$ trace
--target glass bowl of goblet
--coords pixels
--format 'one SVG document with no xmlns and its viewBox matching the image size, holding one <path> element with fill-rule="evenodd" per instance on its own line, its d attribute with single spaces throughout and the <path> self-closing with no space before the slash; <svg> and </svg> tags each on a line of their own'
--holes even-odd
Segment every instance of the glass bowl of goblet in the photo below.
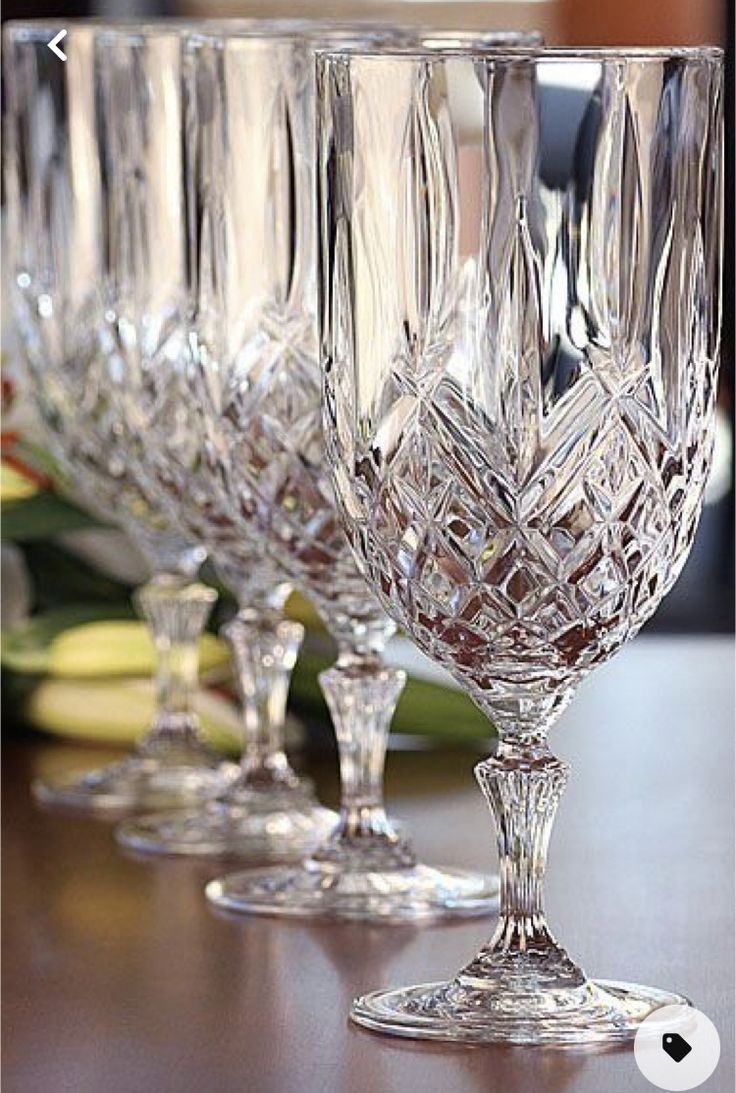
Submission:
<svg viewBox="0 0 736 1093">
<path fill-rule="evenodd" d="M 197 642 L 215 598 L 213 590 L 193 580 L 207 552 L 182 532 L 136 473 L 130 442 L 114 400 L 105 294 L 106 233 L 103 178 L 95 151 L 94 55 L 102 23 L 72 23 L 63 64 L 48 51 L 48 43 L 62 27 L 58 22 L 30 21 L 5 26 L 5 157 L 9 266 L 12 272 L 14 309 L 22 354 L 38 415 L 65 489 L 104 522 L 120 525 L 138 546 L 155 577 L 136 594 L 137 605 L 150 627 L 158 662 L 155 684 L 157 708 L 153 723 L 128 759 L 94 771 L 64 773 L 35 782 L 33 791 L 42 802 L 98 812 L 179 805 L 205 798 L 218 791 L 234 772 L 203 739 L 191 700 L 197 677 Z"/>
</svg>

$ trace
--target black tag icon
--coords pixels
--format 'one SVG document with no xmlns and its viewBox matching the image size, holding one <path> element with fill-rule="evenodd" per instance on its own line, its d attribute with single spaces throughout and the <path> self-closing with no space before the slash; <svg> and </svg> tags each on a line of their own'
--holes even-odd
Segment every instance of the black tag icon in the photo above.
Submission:
<svg viewBox="0 0 736 1093">
<path fill-rule="evenodd" d="M 692 1047 L 683 1037 L 676 1033 L 664 1034 L 662 1040 L 662 1047 L 666 1054 L 679 1064 L 692 1050 Z"/>
</svg>

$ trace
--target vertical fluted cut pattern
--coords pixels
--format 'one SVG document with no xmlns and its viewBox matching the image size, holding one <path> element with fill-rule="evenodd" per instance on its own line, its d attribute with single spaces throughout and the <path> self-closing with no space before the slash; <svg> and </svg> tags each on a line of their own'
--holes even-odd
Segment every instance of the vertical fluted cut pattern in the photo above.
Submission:
<svg viewBox="0 0 736 1093">
<path fill-rule="evenodd" d="M 243 610 L 223 628 L 222 633 L 231 648 L 239 694 L 242 702 L 244 740 L 239 789 L 294 788 L 298 781 L 290 767 L 284 749 L 284 725 L 289 684 L 304 631 L 300 624 L 280 618 L 279 614 L 260 605 L 261 611 Z"/>
<path fill-rule="evenodd" d="M 338 747 L 342 788 L 340 821 L 331 838 L 320 847 L 313 857 L 321 863 L 340 863 L 350 860 L 364 870 L 402 868 L 415 865 L 416 859 L 410 845 L 398 835 L 386 815 L 383 802 L 383 775 L 389 727 L 396 703 L 406 681 L 405 672 L 383 667 L 379 661 L 345 654 L 339 658 L 337 664 L 320 675 L 320 682 L 332 715 Z"/>
<path fill-rule="evenodd" d="M 157 692 L 157 711 L 156 720 L 145 741 L 146 750 L 153 752 L 169 742 L 183 743 L 187 733 L 195 739 L 199 734 L 198 721 L 191 707 L 198 681 L 199 639 L 217 596 L 214 590 L 198 583 L 191 583 L 172 577 L 159 577 L 140 588 L 135 595 L 136 606 L 149 625 L 157 656 L 156 684 Z"/>
<path fill-rule="evenodd" d="M 497 825 L 501 886 L 501 906 L 498 923 L 492 941 L 461 974 L 461 978 L 470 981 L 484 974 L 504 983 L 507 991 L 530 992 L 540 987 L 577 988 L 584 982 L 584 975 L 553 938 L 547 924 L 543 904 L 543 883 L 549 841 L 557 808 L 568 778 L 569 766 L 553 756 L 545 745 L 537 743 L 520 748 L 501 746 L 497 754 L 476 766 L 476 777 L 494 816 Z"/>
<path fill-rule="evenodd" d="M 510 731 L 522 690 L 531 684 L 552 702 L 639 630 L 679 574 L 692 543 L 711 456 L 719 316 L 720 178 L 720 74 L 716 56 L 705 52 L 696 63 L 685 54 L 518 59 L 347 58 L 322 68 L 321 186 L 331 195 L 322 205 L 322 315 L 325 368 L 325 422 L 337 493 L 354 548 L 386 609 Z"/>
<path fill-rule="evenodd" d="M 106 522 L 125 525 L 156 570 L 196 570 L 203 558 L 172 528 L 140 453 L 152 440 L 141 420 L 145 408 L 136 401 L 145 367 L 177 354 L 185 332 L 181 324 L 181 208 L 171 190 L 178 180 L 175 151 L 180 127 L 179 32 L 162 28 L 156 35 L 90 25 L 75 27 L 63 65 L 47 48 L 54 31 L 40 24 L 9 24 L 5 31 L 4 175 L 8 194 L 8 266 L 13 282 L 12 300 L 20 336 L 19 345 L 49 447 L 69 492 Z"/>
</svg>

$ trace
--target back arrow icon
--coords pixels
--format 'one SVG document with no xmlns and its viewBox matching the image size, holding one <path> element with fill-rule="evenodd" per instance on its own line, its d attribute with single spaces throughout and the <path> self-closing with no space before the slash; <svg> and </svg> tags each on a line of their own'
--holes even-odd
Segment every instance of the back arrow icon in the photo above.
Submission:
<svg viewBox="0 0 736 1093">
<path fill-rule="evenodd" d="M 63 61 L 66 61 L 67 57 L 65 53 L 59 48 L 59 44 L 67 34 L 67 29 L 62 29 L 48 44 L 47 42 L 48 47 L 58 57 Z"/>
</svg>

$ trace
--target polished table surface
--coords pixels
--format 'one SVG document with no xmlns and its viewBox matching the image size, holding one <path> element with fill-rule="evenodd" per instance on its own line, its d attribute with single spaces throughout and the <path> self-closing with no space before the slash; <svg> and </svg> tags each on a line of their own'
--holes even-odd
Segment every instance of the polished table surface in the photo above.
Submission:
<svg viewBox="0 0 736 1093">
<path fill-rule="evenodd" d="M 491 931 L 487 920 L 424 929 L 301 924 L 218 915 L 205 904 L 201 885 L 222 869 L 217 863 L 129 859 L 114 847 L 109 823 L 42 813 L 30 804 L 27 784 L 34 773 L 106 760 L 109 752 L 30 739 L 6 744 L 4 760 L 4 1093 L 207 1093 L 405 1093 L 471 1093 L 478 1090 L 508 1093 L 617 1093 L 653 1089 L 637 1071 L 630 1048 L 591 1052 L 492 1047 L 463 1048 L 384 1038 L 352 1027 L 345 1019 L 351 997 L 367 988 L 442 978 L 458 968 Z M 552 735 L 552 746 L 575 768 L 553 834 L 547 892 L 549 918 L 558 935 L 589 973 L 680 990 L 710 1016 L 720 1031 L 723 1051 L 718 1069 L 701 1088 L 711 1093 L 733 1091 L 734 775 L 733 649 L 728 639 L 640 639 L 588 680 Z M 424 859 L 481 867 L 496 859 L 488 817 L 472 778 L 473 751 L 400 751 L 389 756 L 388 791 L 394 813 L 410 828 Z M 326 800 L 335 801 L 334 764 L 319 759 L 307 764 Z"/>
</svg>

